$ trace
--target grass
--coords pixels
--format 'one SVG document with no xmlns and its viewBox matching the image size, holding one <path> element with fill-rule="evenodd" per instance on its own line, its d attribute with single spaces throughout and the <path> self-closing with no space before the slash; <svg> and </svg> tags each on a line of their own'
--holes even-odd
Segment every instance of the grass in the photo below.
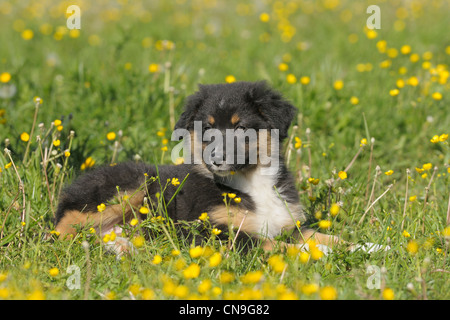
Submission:
<svg viewBox="0 0 450 320">
<path fill-rule="evenodd" d="M 449 204 L 450 150 L 445 134 L 449 134 L 448 89 L 450 46 L 445 40 L 448 3 L 437 1 L 390 2 L 332 1 L 177 1 L 140 2 L 111 1 L 102 6 L 82 1 L 61 2 L 43 1 L 8 1 L 0 4 L 0 142 L 2 152 L 0 156 L 0 299 L 185 299 L 190 298 L 233 299 L 449 299 Z M 371 242 L 390 246 L 392 250 L 370 254 L 360 252 L 350 253 L 342 247 L 316 260 L 293 251 L 265 254 L 256 248 L 247 255 L 225 249 L 213 236 L 202 248 L 193 248 L 175 235 L 171 222 L 154 219 L 128 230 L 140 254 L 120 259 L 105 253 L 105 247 L 85 231 L 71 241 L 59 241 L 53 233 L 52 221 L 60 189 L 83 171 L 100 164 L 131 160 L 170 164 L 170 134 L 174 119 L 180 115 L 185 97 L 195 91 L 197 84 L 227 81 L 265 79 L 298 107 L 299 113 L 291 132 L 291 142 L 285 146 L 303 204 L 318 226 L 321 221 L 332 221 L 326 232 L 354 242 Z M 67 30 L 65 9 L 73 3 L 81 7 L 81 31 Z M 381 29 L 374 32 L 364 28 L 367 19 L 366 8 L 376 3 L 381 7 Z M 140 233 L 149 227 L 156 235 L 151 241 L 141 242 Z M 208 231 L 209 224 L 200 220 L 185 225 L 190 230 L 203 223 Z M 333 203 L 339 203 L 338 215 L 329 215 Z"/>
</svg>

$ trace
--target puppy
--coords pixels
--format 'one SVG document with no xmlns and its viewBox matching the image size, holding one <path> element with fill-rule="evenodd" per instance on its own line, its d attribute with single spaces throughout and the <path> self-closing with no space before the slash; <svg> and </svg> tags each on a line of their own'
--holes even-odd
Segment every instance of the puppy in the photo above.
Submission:
<svg viewBox="0 0 450 320">
<path fill-rule="evenodd" d="M 330 246 L 340 241 L 337 237 L 322 234 L 302 226 L 306 220 L 292 176 L 286 167 L 281 154 L 282 143 L 288 135 L 288 131 L 297 109 L 264 82 L 236 82 L 228 84 L 200 85 L 198 91 L 186 99 L 185 109 L 175 127 L 173 139 L 182 137 L 184 164 L 155 166 L 142 163 L 122 163 L 115 166 L 104 166 L 84 174 L 63 190 L 55 217 L 56 230 L 63 236 L 74 235 L 83 228 L 92 228 L 102 236 L 128 223 L 134 218 L 142 220 L 155 215 L 166 215 L 175 223 L 181 220 L 190 221 L 198 219 L 201 214 L 206 212 L 212 226 L 222 231 L 218 236 L 224 240 L 230 239 L 236 247 L 243 248 L 259 245 L 266 250 L 272 250 L 277 243 L 273 239 L 284 231 L 292 231 L 296 236 L 296 244 L 279 243 L 284 247 L 301 244 L 312 238 L 319 244 Z M 118 251 L 130 250 L 125 240 L 119 237 L 113 244 Z M 145 203 L 151 209 L 149 214 L 143 214 L 139 210 Z M 196 244 L 201 243 L 202 237 L 195 237 Z M 206 238 L 207 231 L 200 230 Z M 229 230 L 234 230 L 232 239 Z M 184 183 L 179 185 L 171 181 Z"/>
</svg>

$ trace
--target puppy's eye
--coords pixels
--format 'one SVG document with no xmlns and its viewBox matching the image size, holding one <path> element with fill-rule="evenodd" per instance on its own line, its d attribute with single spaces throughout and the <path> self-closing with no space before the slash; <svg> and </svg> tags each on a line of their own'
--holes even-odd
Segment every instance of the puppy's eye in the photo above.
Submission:
<svg viewBox="0 0 450 320">
<path fill-rule="evenodd" d="M 240 130 L 238 129 L 243 130 L 245 131 L 246 129 L 247 128 L 241 125 L 239 125 L 235 127 L 235 130 Z"/>
<path fill-rule="evenodd" d="M 208 130 L 213 128 L 209 125 L 205 125 L 203 128 L 203 132 L 207 131 Z"/>
</svg>

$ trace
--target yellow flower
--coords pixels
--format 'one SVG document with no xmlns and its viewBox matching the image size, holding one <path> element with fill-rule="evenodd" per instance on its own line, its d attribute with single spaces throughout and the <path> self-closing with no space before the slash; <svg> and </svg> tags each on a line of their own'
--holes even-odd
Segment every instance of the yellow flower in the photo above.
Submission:
<svg viewBox="0 0 450 320">
<path fill-rule="evenodd" d="M 448 226 L 445 228 L 444 229 L 442 233 L 443 234 L 445 238 L 449 238 L 450 236 L 450 226 Z"/>
<path fill-rule="evenodd" d="M 309 179 L 308 177 L 308 182 L 312 184 L 317 185 L 320 181 L 320 179 L 316 178 L 318 179 L 311 177 Z"/>
<path fill-rule="evenodd" d="M 310 255 L 306 252 L 301 252 L 299 258 L 300 262 L 304 264 L 305 264 L 309 261 Z"/>
<path fill-rule="evenodd" d="M 261 13 L 259 17 L 260 21 L 265 22 L 265 23 L 269 21 L 270 19 L 270 15 L 267 13 Z"/>
<path fill-rule="evenodd" d="M 158 137 L 163 137 L 165 133 L 164 131 L 166 130 L 158 130 L 160 131 L 156 131 L 158 132 L 156 133 Z"/>
<path fill-rule="evenodd" d="M 49 271 L 49 275 L 52 277 L 55 277 L 59 275 L 59 269 L 55 267 L 53 269 L 52 267 Z"/>
<path fill-rule="evenodd" d="M 437 100 L 441 100 L 443 96 L 442 95 L 440 92 L 434 92 L 432 95 L 432 97 L 433 99 L 439 101 Z"/>
<path fill-rule="evenodd" d="M 439 141 L 439 136 L 438 135 L 434 135 L 432 138 L 431 140 L 430 138 L 430 142 L 434 143 L 438 143 Z"/>
<path fill-rule="evenodd" d="M 413 63 L 417 62 L 420 58 L 420 56 L 416 53 L 414 53 L 410 55 L 410 61 Z"/>
<path fill-rule="evenodd" d="M 425 170 L 429 170 L 433 168 L 431 167 L 433 167 L 431 163 L 425 163 L 427 164 L 423 164 L 422 168 Z"/>
<path fill-rule="evenodd" d="M 208 292 L 211 289 L 212 285 L 212 281 L 209 279 L 204 279 L 206 280 L 202 280 L 198 286 L 197 289 L 199 293 L 204 294 Z"/>
<path fill-rule="evenodd" d="M 200 257 L 203 253 L 204 250 L 203 249 L 201 246 L 195 246 L 197 247 L 190 248 L 189 253 L 191 258 L 196 258 Z"/>
<path fill-rule="evenodd" d="M 275 256 L 271 256 L 268 260 L 268 263 L 274 272 L 278 273 L 282 273 L 285 269 L 287 265 L 284 261 L 283 257 L 280 255 L 273 255 Z"/>
<path fill-rule="evenodd" d="M 411 86 L 417 86 L 419 83 L 419 81 L 417 77 L 413 76 L 411 77 L 407 80 L 407 84 Z"/>
<path fill-rule="evenodd" d="M 342 80 L 338 80 L 334 82 L 333 86 L 335 90 L 341 90 L 344 86 L 344 82 Z"/>
<path fill-rule="evenodd" d="M 392 96 L 396 96 L 398 95 L 400 91 L 397 89 L 391 89 L 389 92 L 390 95 Z"/>
<path fill-rule="evenodd" d="M 12 162 L 10 162 L 5 165 L 5 169 L 8 169 L 12 166 Z"/>
<path fill-rule="evenodd" d="M 215 228 L 214 227 L 211 231 L 213 235 L 219 235 L 222 231 L 219 229 Z"/>
<path fill-rule="evenodd" d="M 230 272 L 226 271 L 223 271 L 219 276 L 219 282 L 222 284 L 224 284 L 232 282 L 235 278 L 234 274 Z"/>
<path fill-rule="evenodd" d="M 137 248 L 139 248 L 143 246 L 145 242 L 145 238 L 142 236 L 137 236 L 132 239 L 132 244 Z"/>
<path fill-rule="evenodd" d="M 338 214 L 340 210 L 340 206 L 337 204 L 335 203 L 331 205 L 330 210 L 330 214 L 334 217 Z"/>
<path fill-rule="evenodd" d="M 392 62 L 390 61 L 392 60 L 385 60 L 381 62 L 380 65 L 381 68 L 385 69 L 390 67 Z"/>
<path fill-rule="evenodd" d="M 450 134 L 441 134 L 439 137 L 439 141 L 442 142 L 446 141 L 448 139 L 449 135 Z"/>
<path fill-rule="evenodd" d="M 415 170 L 420 174 L 425 170 L 422 168 L 417 168 L 416 166 Z"/>
<path fill-rule="evenodd" d="M 255 284 L 259 282 L 260 282 L 263 277 L 263 272 L 258 270 L 256 271 L 251 271 L 247 273 L 241 277 L 241 282 L 245 284 Z"/>
<path fill-rule="evenodd" d="M 357 97 L 353 96 L 350 98 L 350 103 L 353 105 L 357 105 L 359 103 L 359 99 Z"/>
<path fill-rule="evenodd" d="M 168 147 L 166 146 L 164 146 L 160 148 L 162 149 L 160 150 L 164 151 L 168 151 Z"/>
<path fill-rule="evenodd" d="M 417 197 L 415 194 L 414 196 L 410 196 L 409 199 L 410 202 L 412 202 L 416 201 Z"/>
<path fill-rule="evenodd" d="M 425 60 L 431 60 L 433 56 L 433 53 L 429 51 L 427 51 L 423 53 L 422 58 Z"/>
<path fill-rule="evenodd" d="M 297 81 L 297 79 L 295 75 L 293 74 L 288 74 L 286 77 L 286 81 L 290 84 L 295 84 Z"/>
<path fill-rule="evenodd" d="M 25 142 L 28 142 L 30 138 L 29 134 L 25 132 L 24 132 L 20 135 L 20 139 Z"/>
<path fill-rule="evenodd" d="M 301 221 L 297 220 L 296 223 L 296 227 L 299 228 L 301 227 Z"/>
<path fill-rule="evenodd" d="M 139 222 L 138 219 L 133 218 L 130 222 L 131 227 L 132 226 L 136 226 L 138 223 Z"/>
<path fill-rule="evenodd" d="M 298 137 L 296 137 L 294 138 L 295 142 L 294 147 L 297 149 L 301 148 L 302 144 L 302 140 Z"/>
<path fill-rule="evenodd" d="M 160 68 L 160 65 L 155 63 L 151 63 L 153 64 L 150 64 L 148 69 L 150 73 L 154 73 L 159 72 Z"/>
<path fill-rule="evenodd" d="M 395 48 L 388 48 L 386 54 L 387 54 L 389 58 L 396 58 L 398 54 L 398 50 Z"/>
<path fill-rule="evenodd" d="M 303 85 L 308 85 L 310 82 L 310 77 L 306 76 L 302 76 L 300 79 L 300 83 Z"/>
<path fill-rule="evenodd" d="M 319 288 L 320 287 L 316 284 L 312 283 L 311 284 L 307 284 L 302 286 L 301 289 L 302 293 L 307 295 L 311 295 L 317 292 L 318 292 Z"/>
<path fill-rule="evenodd" d="M 6 83 L 10 81 L 11 79 L 11 74 L 7 72 L 4 72 L 0 74 L 0 82 L 2 83 Z"/>
<path fill-rule="evenodd" d="M 410 233 L 405 230 L 402 232 L 402 236 L 406 237 L 406 238 L 410 237 Z"/>
<path fill-rule="evenodd" d="M 319 227 L 322 229 L 326 229 L 330 228 L 332 223 L 330 222 L 332 221 L 326 220 L 320 220 L 319 223 Z"/>
<path fill-rule="evenodd" d="M 393 174 L 395 172 L 393 170 L 389 170 L 385 172 L 386 173 L 384 174 L 389 176 Z"/>
<path fill-rule="evenodd" d="M 159 255 L 155 255 L 152 261 L 153 264 L 156 265 L 160 264 L 162 261 L 162 257 Z"/>
<path fill-rule="evenodd" d="M 144 206 L 141 206 L 139 210 L 140 213 L 143 214 L 148 214 L 150 212 L 148 208 Z"/>
<path fill-rule="evenodd" d="M 234 193 L 229 193 L 227 194 L 229 198 L 234 199 L 236 196 L 236 194 Z"/>
<path fill-rule="evenodd" d="M 403 88 L 405 85 L 405 81 L 402 79 L 398 79 L 396 82 L 396 86 L 399 88 Z"/>
<path fill-rule="evenodd" d="M 56 147 L 60 146 L 60 140 L 58 139 L 53 141 L 53 145 Z"/>
<path fill-rule="evenodd" d="M 210 267 L 214 267 L 218 266 L 221 263 L 222 259 L 222 255 L 218 252 L 214 252 L 209 259 L 209 265 Z"/>
<path fill-rule="evenodd" d="M 289 67 L 286 63 L 281 63 L 278 65 L 278 69 L 281 71 L 287 71 Z"/>
<path fill-rule="evenodd" d="M 109 234 L 105 234 L 102 240 L 104 243 L 109 243 L 107 242 L 111 241 L 111 235 Z"/>
<path fill-rule="evenodd" d="M 106 205 L 103 203 L 101 203 L 101 204 L 97 206 L 97 208 L 98 212 L 102 212 L 106 209 Z"/>
<path fill-rule="evenodd" d="M 406 250 L 411 254 L 414 255 L 418 252 L 419 247 L 417 242 L 414 240 L 412 240 L 408 242 Z"/>
<path fill-rule="evenodd" d="M 53 121 L 55 127 L 57 127 L 61 125 L 62 124 L 61 120 L 57 119 L 55 121 L 54 119 L 54 123 Z"/>
<path fill-rule="evenodd" d="M 360 147 L 362 147 L 368 144 L 368 142 L 366 138 L 363 138 L 360 142 Z"/>
<path fill-rule="evenodd" d="M 232 83 L 236 81 L 236 78 L 232 75 L 228 75 L 227 77 L 226 75 L 225 81 L 228 83 Z"/>
<path fill-rule="evenodd" d="M 234 202 L 236 203 L 240 203 L 241 202 L 241 198 L 240 197 L 236 197 L 235 199 L 234 197 Z"/>
<path fill-rule="evenodd" d="M 382 293 L 382 296 L 384 300 L 394 300 L 394 292 L 393 290 L 389 288 L 385 288 Z"/>
<path fill-rule="evenodd" d="M 366 35 L 368 39 L 375 39 L 377 36 L 377 32 L 375 30 L 369 29 L 368 31 L 367 29 Z"/>
<path fill-rule="evenodd" d="M 340 171 L 338 174 L 339 178 L 342 180 L 348 179 L 346 178 L 348 177 L 346 172 L 344 171 Z"/>
<path fill-rule="evenodd" d="M 64 154 L 64 155 L 67 159 L 70 155 L 70 152 L 69 151 L 65 151 Z"/>
<path fill-rule="evenodd" d="M 207 213 L 206 212 L 202 213 L 199 217 L 199 220 L 204 221 L 208 220 L 208 218 L 209 218 Z"/>
<path fill-rule="evenodd" d="M 61 125 L 59 127 L 58 125 L 56 129 L 58 130 L 56 131 L 62 131 L 63 130 L 63 126 Z"/>
<path fill-rule="evenodd" d="M 25 29 L 21 34 L 21 36 L 24 40 L 28 40 L 27 41 L 32 39 L 34 35 L 34 32 L 33 31 L 29 29 Z"/>
<path fill-rule="evenodd" d="M 108 133 L 107 133 L 106 137 L 108 138 L 106 139 L 110 141 L 115 140 L 116 136 L 115 132 L 110 132 Z"/>
<path fill-rule="evenodd" d="M 45 294 L 44 293 L 41 289 L 36 289 L 30 293 L 27 297 L 28 300 L 45 300 L 46 298 Z"/>
<path fill-rule="evenodd" d="M 199 265 L 195 263 L 191 263 L 183 272 L 183 275 L 185 279 L 190 279 L 197 278 L 199 275 L 201 270 Z"/>
<path fill-rule="evenodd" d="M 171 183 L 173 186 L 178 186 L 180 183 L 178 178 L 172 178 Z"/>
<path fill-rule="evenodd" d="M 387 42 L 384 40 L 379 40 L 376 44 L 376 46 L 378 50 L 380 53 L 384 53 L 386 50 L 387 46 Z"/>
<path fill-rule="evenodd" d="M 411 47 L 408 45 L 403 45 L 400 50 L 402 54 L 406 55 L 410 53 L 411 51 Z"/>
<path fill-rule="evenodd" d="M 336 300 L 338 296 L 337 290 L 334 287 L 330 286 L 326 286 L 321 289 L 320 290 L 319 294 L 321 299 L 324 300 Z"/>
</svg>

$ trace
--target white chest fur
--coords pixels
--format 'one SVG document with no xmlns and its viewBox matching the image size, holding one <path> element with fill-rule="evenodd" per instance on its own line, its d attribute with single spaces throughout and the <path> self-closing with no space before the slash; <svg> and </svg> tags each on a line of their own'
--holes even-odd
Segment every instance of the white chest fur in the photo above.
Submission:
<svg viewBox="0 0 450 320">
<path fill-rule="evenodd" d="M 276 190 L 274 187 L 276 183 L 277 175 L 272 175 L 262 174 L 258 167 L 253 173 L 244 175 L 238 173 L 223 180 L 224 184 L 250 195 L 255 204 L 256 208 L 254 213 L 257 217 L 252 221 L 257 221 L 258 225 L 257 228 L 262 236 L 272 238 L 278 235 L 285 228 L 292 227 L 298 219 L 299 214 L 297 206 L 288 206 L 281 196 L 283 190 Z"/>
</svg>

